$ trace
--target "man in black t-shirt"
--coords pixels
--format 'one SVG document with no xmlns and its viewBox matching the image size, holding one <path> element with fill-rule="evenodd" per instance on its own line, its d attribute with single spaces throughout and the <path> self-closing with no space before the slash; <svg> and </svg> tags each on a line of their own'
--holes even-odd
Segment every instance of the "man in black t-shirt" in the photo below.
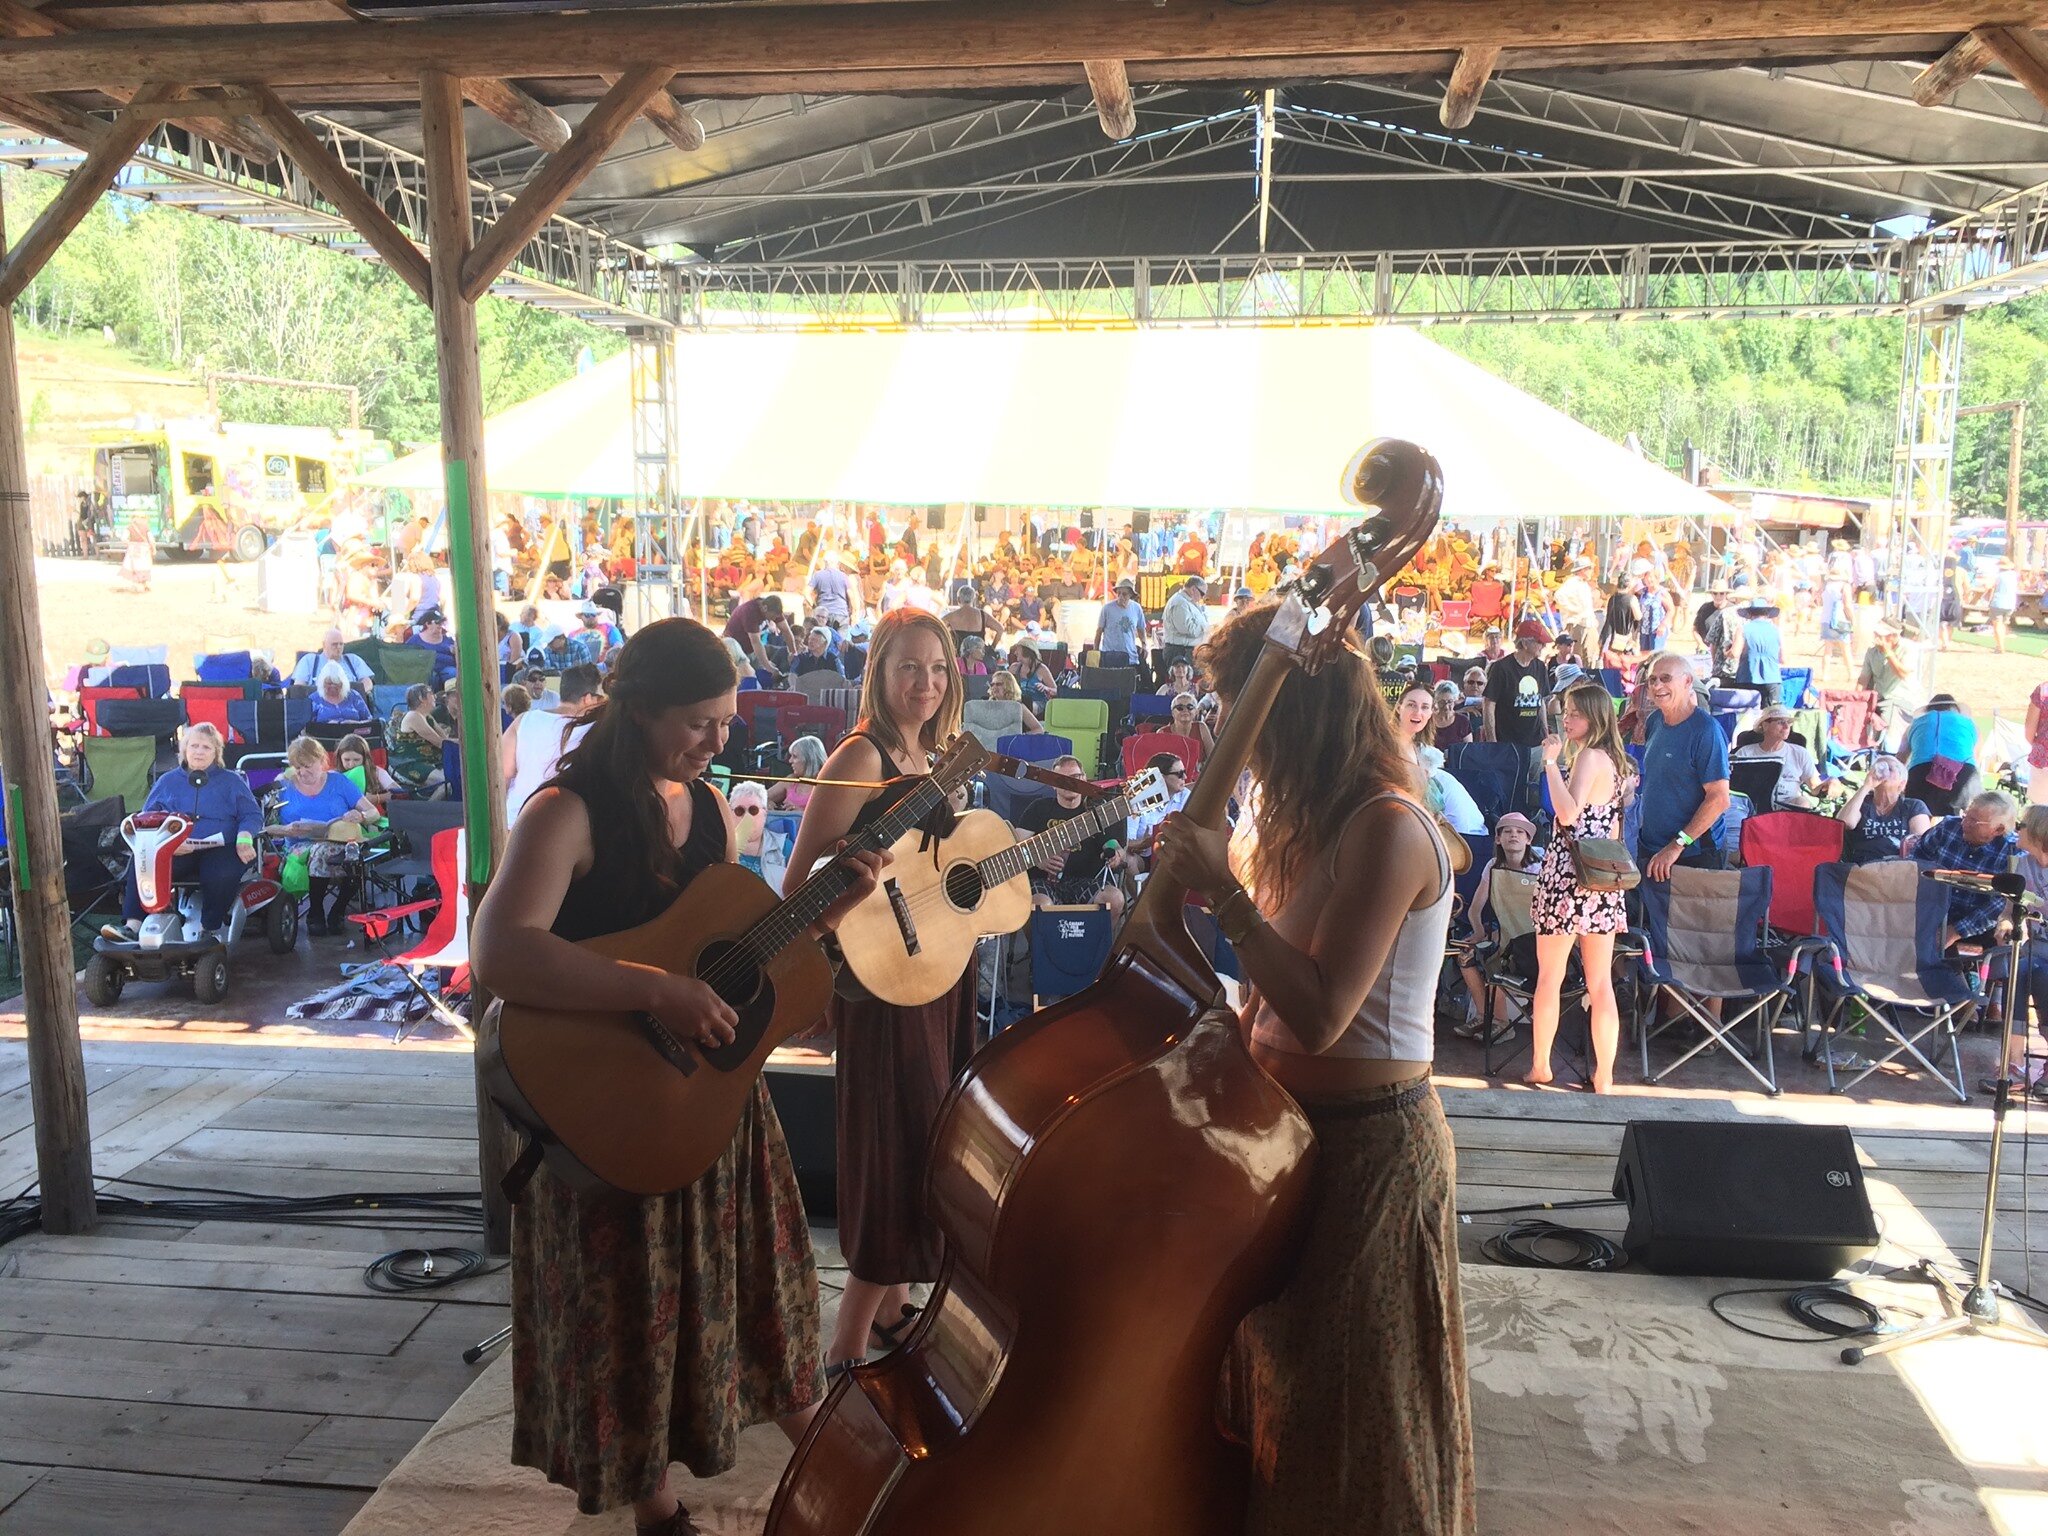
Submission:
<svg viewBox="0 0 2048 1536">
<path fill-rule="evenodd" d="M 1489 665 L 1484 695 L 1485 739 L 1515 745 L 1531 752 L 1541 745 L 1548 731 L 1543 703 L 1551 688 L 1551 673 L 1539 654 L 1550 638 L 1542 623 L 1527 619 L 1516 627 L 1514 652 Z"/>
<path fill-rule="evenodd" d="M 1122 823 L 1114 823 L 1064 853 L 1045 855 L 1028 871 L 1034 907 L 1100 905 L 1115 919 L 1122 914 L 1123 892 L 1114 884 L 1102 884 L 1102 875 L 1112 856 L 1110 840 L 1123 830 Z M 1033 799 L 1020 809 L 1014 828 L 1021 840 L 1046 831 L 1079 815 L 1084 809 L 1081 795 L 1056 790 L 1052 796 Z M 1084 773 L 1078 759 L 1066 756 L 1049 765 L 1054 771 L 1080 776 Z"/>
</svg>

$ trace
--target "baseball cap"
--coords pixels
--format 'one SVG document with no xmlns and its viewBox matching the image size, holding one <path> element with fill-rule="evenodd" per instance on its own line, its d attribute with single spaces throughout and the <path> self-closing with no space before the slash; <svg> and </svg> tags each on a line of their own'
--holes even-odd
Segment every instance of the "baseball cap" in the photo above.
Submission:
<svg viewBox="0 0 2048 1536">
<path fill-rule="evenodd" d="M 582 617 L 596 616 L 600 611 L 598 605 L 593 601 L 586 598 L 579 606 L 577 610 L 578 615 Z"/>
<path fill-rule="evenodd" d="M 1206 594 L 1207 588 L 1207 583 L 1205 578 L 1199 575 L 1191 575 L 1187 578 L 1188 584 L 1199 586 Z"/>
<path fill-rule="evenodd" d="M 415 619 L 416 625 L 422 627 L 433 624 L 443 624 L 447 622 L 445 613 L 437 607 L 424 610 Z"/>
<path fill-rule="evenodd" d="M 1527 619 L 1520 622 L 1516 627 L 1514 634 L 1516 641 L 1527 639 L 1533 640 L 1541 644 L 1549 644 L 1552 636 L 1542 623 L 1534 619 Z"/>
</svg>

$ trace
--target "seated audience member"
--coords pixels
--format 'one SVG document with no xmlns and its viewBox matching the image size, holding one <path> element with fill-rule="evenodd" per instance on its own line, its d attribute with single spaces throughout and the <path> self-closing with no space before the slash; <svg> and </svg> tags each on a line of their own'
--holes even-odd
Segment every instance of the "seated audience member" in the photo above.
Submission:
<svg viewBox="0 0 2048 1536">
<path fill-rule="evenodd" d="M 320 670 L 317 684 L 309 702 L 311 723 L 324 725 L 341 724 L 369 724 L 372 718 L 369 701 L 357 690 L 349 686 L 346 673 L 339 664 L 329 663 Z"/>
<path fill-rule="evenodd" d="M 975 635 L 961 636 L 958 642 L 957 665 L 963 677 L 986 677 L 991 674 L 986 659 L 986 644 L 982 637 Z"/>
<path fill-rule="evenodd" d="M 161 775 L 150 789 L 142 811 L 176 813 L 192 823 L 188 843 L 218 839 L 219 846 L 181 853 L 173 859 L 173 879 L 196 878 L 201 889 L 201 927 L 206 934 L 224 936 L 246 865 L 255 862 L 263 814 L 242 775 L 219 765 L 223 744 L 218 728 L 204 722 L 184 727 L 180 733 L 180 769 Z M 137 938 L 146 914 L 139 893 L 133 859 L 124 881 L 123 921 L 100 929 L 108 939 L 126 943 Z M 186 933 L 188 942 L 200 936 Z"/>
<path fill-rule="evenodd" d="M 1170 714 L 1167 727 L 1170 731 L 1193 739 L 1199 745 L 1203 759 L 1214 752 L 1216 743 L 1214 733 L 1209 720 L 1202 716 L 1196 695 L 1188 690 L 1174 695 L 1170 705 Z"/>
<path fill-rule="evenodd" d="M 1098 905 L 1108 910 L 1113 919 L 1121 915 L 1124 903 L 1122 890 L 1103 881 L 1112 861 L 1111 845 L 1117 830 L 1113 824 L 1063 853 L 1043 854 L 1028 872 L 1034 907 Z M 1082 796 L 1057 789 L 1051 798 L 1033 798 L 1020 809 L 1015 829 L 1021 841 L 1067 821 L 1084 810 Z M 1085 772 L 1076 757 L 1059 758 L 1049 765 L 1054 771 L 1079 776 Z"/>
<path fill-rule="evenodd" d="M 1461 707 L 1474 718 L 1475 739 L 1478 731 L 1478 722 L 1483 719 L 1483 711 L 1487 672 L 1484 664 L 1474 663 L 1466 668 L 1463 674 Z"/>
<path fill-rule="evenodd" d="M 964 728 L 991 751 L 995 751 L 997 742 L 1004 735 L 1042 732 L 1044 728 L 1034 714 L 1024 706 L 1019 682 L 1011 673 L 1004 671 L 990 676 L 987 698 L 967 700 L 963 707 L 962 722 Z"/>
<path fill-rule="evenodd" d="M 524 685 L 515 682 L 506 684 L 501 691 L 501 728 L 508 727 L 519 717 L 531 711 L 533 707 L 533 697 Z"/>
<path fill-rule="evenodd" d="M 791 742 L 787 748 L 791 777 L 806 780 L 816 779 L 822 774 L 827 752 L 822 740 L 818 736 L 806 735 Z M 814 789 L 809 783 L 792 783 L 778 782 L 768 788 L 768 804 L 776 810 L 802 811 L 808 804 Z"/>
<path fill-rule="evenodd" d="M 1430 810 L 1462 836 L 1484 835 L 1486 829 L 1484 819 L 1468 789 L 1444 769 L 1444 754 L 1435 746 L 1423 746 L 1418 749 L 1418 764 L 1425 776 L 1424 799 Z"/>
<path fill-rule="evenodd" d="M 1196 675 L 1192 662 L 1185 659 L 1175 659 L 1167 665 L 1164 691 L 1170 694 L 1195 693 Z"/>
<path fill-rule="evenodd" d="M 1920 767 L 1940 756 L 1965 765 L 1974 764 L 1978 743 L 1978 730 L 1972 718 L 1964 713 L 1952 694 L 1938 693 L 1931 697 L 1907 730 L 1902 749 L 1908 770 Z"/>
<path fill-rule="evenodd" d="M 587 598 L 578 609 L 580 628 L 569 636 L 570 648 L 581 661 L 591 664 L 599 663 L 606 654 L 623 642 L 623 635 L 608 610 Z"/>
<path fill-rule="evenodd" d="M 1010 647 L 1008 669 L 1018 680 L 1024 702 L 1032 709 L 1041 711 L 1046 701 L 1056 693 L 1057 684 L 1049 668 L 1045 666 L 1036 647 L 1021 641 Z"/>
<path fill-rule="evenodd" d="M 1777 761 L 1782 768 L 1773 793 L 1773 808 L 1811 809 L 1827 785 L 1817 768 L 1812 752 L 1791 739 L 1794 717 L 1790 708 L 1774 704 L 1763 711 L 1757 722 L 1761 740 L 1739 748 L 1732 754 L 1735 761 Z"/>
<path fill-rule="evenodd" d="M 1433 741 L 1439 749 L 1447 749 L 1471 740 L 1474 733 L 1473 719 L 1463 706 L 1464 702 L 1457 684 L 1446 681 L 1436 685 L 1433 691 L 1434 712 L 1432 717 Z M 1483 673 L 1480 681 L 1483 688 Z"/>
<path fill-rule="evenodd" d="M 362 658 L 346 651 L 343 633 L 338 627 L 332 627 L 325 632 L 319 649 L 298 659 L 289 680 L 292 685 L 314 688 L 322 671 L 330 665 L 340 668 L 348 686 L 367 691 L 374 683 L 373 671 Z"/>
<path fill-rule="evenodd" d="M 560 758 L 580 736 L 584 727 L 579 723 L 600 701 L 600 675 L 596 667 L 580 664 L 565 670 L 560 680 L 561 705 L 555 710 L 532 709 L 510 723 L 500 736 L 500 758 L 507 791 L 507 823 L 515 822 L 527 801 L 554 775 Z"/>
<path fill-rule="evenodd" d="M 736 783 L 727 799 L 737 830 L 738 863 L 759 876 L 764 874 L 761 858 L 767 806 L 767 788 L 761 783 L 749 780 Z"/>
<path fill-rule="evenodd" d="M 389 774 L 377 766 L 368 741 L 361 735 L 351 734 L 340 738 L 335 747 L 336 768 L 346 777 L 350 779 L 379 810 L 383 811 L 396 784 Z"/>
<path fill-rule="evenodd" d="M 453 642 L 448 633 L 445 614 L 438 608 L 427 608 L 416 617 L 413 632 L 404 643 L 432 651 L 434 658 L 429 681 L 437 689 L 457 674 L 457 664 Z"/>
<path fill-rule="evenodd" d="M 328 828 L 340 822 L 371 828 L 382 819 L 376 806 L 352 779 L 329 768 L 326 747 L 314 739 L 300 736 L 287 749 L 288 771 L 278 780 L 277 801 L 281 825 L 309 824 Z M 359 844 L 318 838 L 286 840 L 287 852 L 305 851 L 309 861 L 307 931 L 313 938 L 342 930 L 342 918 L 362 879 Z"/>
<path fill-rule="evenodd" d="M 2016 817 L 2015 803 L 2002 792 L 1988 791 L 1975 796 L 1960 815 L 1943 818 L 1918 837 L 1906 840 L 1903 851 L 1927 869 L 1964 870 L 1990 874 L 2006 873 L 2019 847 L 2013 834 Z M 1994 893 L 1948 888 L 1948 942 L 1989 941 L 2005 911 L 2005 901 Z"/>
<path fill-rule="evenodd" d="M 843 670 L 837 657 L 831 653 L 831 634 L 825 627 L 821 625 L 808 630 L 803 651 L 795 658 L 790 670 L 792 678 L 821 672 L 844 676 Z"/>
<path fill-rule="evenodd" d="M 723 643 L 734 664 L 738 677 L 737 692 L 761 690 L 762 685 L 750 659 L 739 641 L 725 636 Z"/>
<path fill-rule="evenodd" d="M 1189 779 L 1184 762 L 1175 753 L 1156 753 L 1143 764 L 1145 768 L 1158 770 L 1164 780 L 1168 793 L 1167 801 L 1152 810 L 1129 818 L 1127 845 L 1121 857 L 1122 865 L 1135 873 L 1149 870 L 1156 833 L 1167 817 L 1183 809 L 1189 797 Z"/>
<path fill-rule="evenodd" d="M 404 705 L 395 714 L 386 732 L 388 769 L 393 778 L 408 794 L 437 798 L 445 783 L 442 767 L 442 749 L 449 737 L 434 716 L 435 691 L 427 684 L 417 684 L 408 689 Z"/>
<path fill-rule="evenodd" d="M 1727 741 L 1710 714 L 1698 705 L 1690 660 L 1669 650 L 1653 658 L 1646 668 L 1649 709 L 1645 717 L 1645 753 L 1639 783 L 1642 810 L 1635 857 L 1645 879 L 1668 880 L 1674 865 L 1722 868 L 1726 857 L 1719 840 L 1720 821 L 1730 802 Z"/>
<path fill-rule="evenodd" d="M 1844 856 L 1847 863 L 1863 864 L 1901 856 L 1903 843 L 1925 833 L 1932 824 L 1931 813 L 1921 800 L 1905 795 L 1906 769 L 1896 756 L 1874 756 L 1866 779 L 1837 814 L 1847 829 Z"/>
<path fill-rule="evenodd" d="M 1498 819 L 1493 830 L 1495 854 L 1480 870 L 1467 923 L 1474 942 L 1485 941 L 1497 926 L 1492 906 L 1493 876 L 1497 869 L 1539 874 L 1544 856 L 1536 843 L 1535 823 L 1519 812 L 1507 812 Z M 1460 971 L 1469 996 L 1466 1023 L 1454 1027 L 1454 1033 L 1476 1038 L 1483 1028 L 1486 1004 L 1482 975 L 1475 955 L 1468 950 L 1460 962 Z M 1497 994 L 1493 1002 L 1497 1029 L 1507 1011 L 1508 1001 L 1504 994 Z"/>
</svg>

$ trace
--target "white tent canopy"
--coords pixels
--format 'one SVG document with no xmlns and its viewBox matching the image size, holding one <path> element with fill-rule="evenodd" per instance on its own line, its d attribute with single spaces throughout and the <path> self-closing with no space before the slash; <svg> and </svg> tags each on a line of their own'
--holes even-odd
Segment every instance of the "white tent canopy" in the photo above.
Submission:
<svg viewBox="0 0 2048 1536">
<path fill-rule="evenodd" d="M 1726 514 L 1714 498 L 1406 327 L 1128 330 L 1076 332 L 683 333 L 675 341 L 682 380 L 679 492 L 689 497 L 885 503 L 1214 508 L 1318 514 L 1343 511 L 1339 475 L 1357 446 L 1376 436 L 1407 437 L 1434 452 L 1445 468 L 1448 522 L 1570 517 L 1666 519 Z M 494 490 L 541 495 L 619 496 L 632 494 L 628 358 L 621 357 L 495 418 L 487 425 L 487 479 Z M 431 490 L 442 484 L 437 451 L 426 449 L 367 477 L 368 483 Z"/>
</svg>

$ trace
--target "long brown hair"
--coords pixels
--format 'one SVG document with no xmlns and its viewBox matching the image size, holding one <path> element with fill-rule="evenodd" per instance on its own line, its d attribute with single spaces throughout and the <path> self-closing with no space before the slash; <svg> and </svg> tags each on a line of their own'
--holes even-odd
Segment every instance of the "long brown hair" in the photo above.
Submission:
<svg viewBox="0 0 2048 1536">
<path fill-rule="evenodd" d="M 583 800 L 590 822 L 594 858 L 589 877 L 604 882 L 597 888 L 617 891 L 629 910 L 659 909 L 678 893 L 680 861 L 669 832 L 666 806 L 649 770 L 645 718 L 665 709 L 709 700 L 737 686 L 737 671 L 720 637 L 694 620 L 672 617 L 645 626 L 621 647 L 603 686 L 604 700 L 580 720 L 588 729 L 562 759 L 546 787 L 560 786 Z"/>
<path fill-rule="evenodd" d="M 1575 744 L 1567 742 L 1563 771 L 1567 781 L 1581 751 L 1595 747 L 1608 755 L 1615 777 L 1615 791 L 1618 797 L 1625 792 L 1635 773 L 1635 766 L 1623 740 L 1614 701 L 1603 683 L 1592 679 L 1585 679 L 1571 684 L 1564 696 L 1564 709 L 1577 713 L 1589 726 L 1585 741 Z"/>
<path fill-rule="evenodd" d="M 1258 786 L 1251 813 L 1257 836 L 1248 872 L 1259 894 L 1275 905 L 1284 903 L 1319 849 L 1329 846 L 1350 817 L 1367 800 L 1390 789 L 1414 793 L 1414 765 L 1403 749 L 1373 666 L 1347 637 L 1344 648 L 1313 676 L 1291 670 L 1252 750 L 1250 765 Z M 1235 700 L 1252 673 L 1277 607 L 1269 602 L 1229 618 L 1197 654 L 1203 669 L 1221 695 Z"/>
<path fill-rule="evenodd" d="M 960 731 L 965 695 L 965 682 L 958 668 L 952 633 L 936 616 L 917 608 L 903 607 L 885 613 L 875 625 L 863 677 L 859 729 L 885 750 L 884 771 L 892 771 L 887 758 L 911 747 L 884 708 L 885 676 L 894 653 L 912 633 L 923 630 L 940 638 L 948 664 L 945 695 L 936 713 L 924 726 L 918 744 L 925 752 L 936 753 Z"/>
</svg>

